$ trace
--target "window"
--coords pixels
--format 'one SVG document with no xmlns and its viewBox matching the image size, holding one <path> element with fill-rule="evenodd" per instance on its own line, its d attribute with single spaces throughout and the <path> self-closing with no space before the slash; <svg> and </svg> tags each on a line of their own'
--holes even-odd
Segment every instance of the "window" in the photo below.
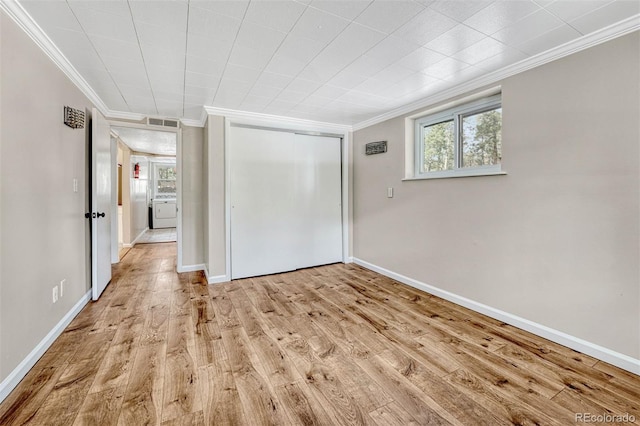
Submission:
<svg viewBox="0 0 640 426">
<path fill-rule="evenodd" d="M 161 164 L 157 163 L 154 165 L 155 173 L 155 198 L 176 198 L 176 166 L 172 164 Z"/>
<path fill-rule="evenodd" d="M 427 116 L 415 120 L 416 151 L 415 156 L 415 178 L 431 178 L 496 174 L 501 174 L 501 156 L 502 140 L 501 136 L 502 112 L 500 94 L 492 97 L 469 103 Z"/>
</svg>

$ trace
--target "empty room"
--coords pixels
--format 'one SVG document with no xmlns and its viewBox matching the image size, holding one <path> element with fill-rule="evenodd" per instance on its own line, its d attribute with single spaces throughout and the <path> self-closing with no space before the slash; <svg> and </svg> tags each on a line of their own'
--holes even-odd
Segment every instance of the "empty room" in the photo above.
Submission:
<svg viewBox="0 0 640 426">
<path fill-rule="evenodd" d="M 636 0 L 0 0 L 0 425 L 527 425 L 640 424 L 640 2 Z"/>
</svg>

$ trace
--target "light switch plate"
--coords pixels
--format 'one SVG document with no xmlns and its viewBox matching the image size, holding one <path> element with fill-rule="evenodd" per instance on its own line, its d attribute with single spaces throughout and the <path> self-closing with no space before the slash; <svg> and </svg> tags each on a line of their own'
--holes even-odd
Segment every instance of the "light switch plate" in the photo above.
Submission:
<svg viewBox="0 0 640 426">
<path fill-rule="evenodd" d="M 387 192 L 387 197 L 389 198 L 393 198 L 393 187 L 388 187 Z"/>
</svg>

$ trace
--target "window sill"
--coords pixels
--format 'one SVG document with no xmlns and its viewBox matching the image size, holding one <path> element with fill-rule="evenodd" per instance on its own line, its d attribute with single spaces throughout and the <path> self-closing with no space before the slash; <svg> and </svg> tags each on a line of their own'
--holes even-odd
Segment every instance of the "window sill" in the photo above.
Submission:
<svg viewBox="0 0 640 426">
<path fill-rule="evenodd" d="M 465 170 L 467 171 L 462 171 L 440 172 L 436 173 L 432 176 L 425 175 L 413 177 L 407 177 L 401 180 L 404 181 L 428 180 L 435 179 L 460 178 L 465 177 L 493 176 L 500 175 L 507 175 L 506 171 L 494 171 L 472 170 Z"/>
</svg>

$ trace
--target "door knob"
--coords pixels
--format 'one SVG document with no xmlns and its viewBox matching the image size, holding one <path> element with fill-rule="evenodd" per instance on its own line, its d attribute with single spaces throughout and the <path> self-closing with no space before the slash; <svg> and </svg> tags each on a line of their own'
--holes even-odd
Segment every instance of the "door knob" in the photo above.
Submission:
<svg viewBox="0 0 640 426">
<path fill-rule="evenodd" d="M 103 217 L 105 217 L 105 212 L 100 213 L 99 211 L 97 215 L 98 218 Z"/>
</svg>

